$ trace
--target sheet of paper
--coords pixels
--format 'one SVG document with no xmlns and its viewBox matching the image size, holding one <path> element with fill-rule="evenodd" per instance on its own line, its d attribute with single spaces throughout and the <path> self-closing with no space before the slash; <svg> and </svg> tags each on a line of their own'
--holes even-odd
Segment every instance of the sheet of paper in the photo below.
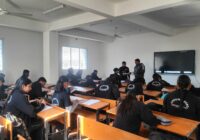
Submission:
<svg viewBox="0 0 200 140">
<path fill-rule="evenodd" d="M 70 96 L 71 101 L 77 100 L 81 101 L 79 100 L 86 100 L 82 98 L 81 97 L 71 96 Z"/>
<path fill-rule="evenodd" d="M 81 104 L 87 105 L 90 105 L 100 102 L 99 100 L 91 99 L 89 100 L 88 100 Z"/>
</svg>

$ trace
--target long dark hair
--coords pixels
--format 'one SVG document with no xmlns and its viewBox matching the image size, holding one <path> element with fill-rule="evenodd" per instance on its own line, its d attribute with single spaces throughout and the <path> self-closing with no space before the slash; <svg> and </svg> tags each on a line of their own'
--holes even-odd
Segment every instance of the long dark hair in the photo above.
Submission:
<svg viewBox="0 0 200 140">
<path fill-rule="evenodd" d="M 18 90 L 22 90 L 22 86 L 25 85 L 26 86 L 32 83 L 32 81 L 30 79 L 26 78 L 20 78 L 19 81 L 15 86 L 14 90 L 12 91 Z"/>
<path fill-rule="evenodd" d="M 191 82 L 190 78 L 186 75 L 183 75 L 179 76 L 179 77 L 177 81 L 177 85 L 179 86 L 179 92 L 181 96 L 180 97 L 180 105 L 179 109 L 183 109 L 184 105 L 184 102 L 185 98 L 189 92 L 188 88 L 191 83 Z"/>
<path fill-rule="evenodd" d="M 65 82 L 68 82 L 68 78 L 65 76 L 60 76 L 58 80 L 55 88 L 55 92 L 61 92 L 65 90 L 64 85 Z"/>
<path fill-rule="evenodd" d="M 133 109 L 134 103 L 136 100 L 137 100 L 135 94 L 129 94 L 125 97 L 124 101 L 123 99 L 119 106 L 117 111 L 117 115 L 125 116 L 131 113 L 132 113 L 134 108 Z"/>
</svg>

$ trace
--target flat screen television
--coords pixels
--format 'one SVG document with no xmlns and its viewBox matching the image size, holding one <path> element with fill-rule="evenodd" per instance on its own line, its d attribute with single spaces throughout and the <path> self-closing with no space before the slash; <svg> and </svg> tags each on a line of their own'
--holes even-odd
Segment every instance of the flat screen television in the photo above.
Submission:
<svg viewBox="0 0 200 140">
<path fill-rule="evenodd" d="M 186 50 L 182 51 L 178 51 L 160 52 L 154 52 L 154 72 L 162 74 L 195 74 L 195 50 Z"/>
</svg>

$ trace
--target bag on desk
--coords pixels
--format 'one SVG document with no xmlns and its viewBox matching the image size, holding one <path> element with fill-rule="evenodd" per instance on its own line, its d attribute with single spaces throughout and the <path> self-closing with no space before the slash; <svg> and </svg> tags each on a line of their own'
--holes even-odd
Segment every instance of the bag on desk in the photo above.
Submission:
<svg viewBox="0 0 200 140">
<path fill-rule="evenodd" d="M 21 118 L 19 118 L 12 114 L 8 112 L 9 113 L 4 114 L 4 117 L 10 121 L 11 121 L 13 128 L 13 138 L 14 140 L 17 139 L 17 134 L 19 134 L 24 137 L 27 139 L 25 140 L 31 140 L 31 138 L 28 131 L 26 126 L 24 122 Z"/>
</svg>

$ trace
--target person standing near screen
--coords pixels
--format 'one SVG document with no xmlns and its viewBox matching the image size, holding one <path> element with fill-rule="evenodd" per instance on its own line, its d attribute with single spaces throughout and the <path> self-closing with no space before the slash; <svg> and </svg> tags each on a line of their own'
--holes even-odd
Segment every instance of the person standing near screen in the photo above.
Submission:
<svg viewBox="0 0 200 140">
<path fill-rule="evenodd" d="M 121 80 L 129 80 L 130 78 L 130 73 L 129 68 L 126 66 L 126 62 L 124 61 L 123 60 L 122 65 L 119 69 L 119 73 L 121 78 Z"/>
<path fill-rule="evenodd" d="M 145 68 L 144 64 L 139 61 L 141 60 L 137 58 L 136 60 L 135 58 L 135 64 L 134 71 L 135 79 L 142 78 L 144 79 Z"/>
</svg>

